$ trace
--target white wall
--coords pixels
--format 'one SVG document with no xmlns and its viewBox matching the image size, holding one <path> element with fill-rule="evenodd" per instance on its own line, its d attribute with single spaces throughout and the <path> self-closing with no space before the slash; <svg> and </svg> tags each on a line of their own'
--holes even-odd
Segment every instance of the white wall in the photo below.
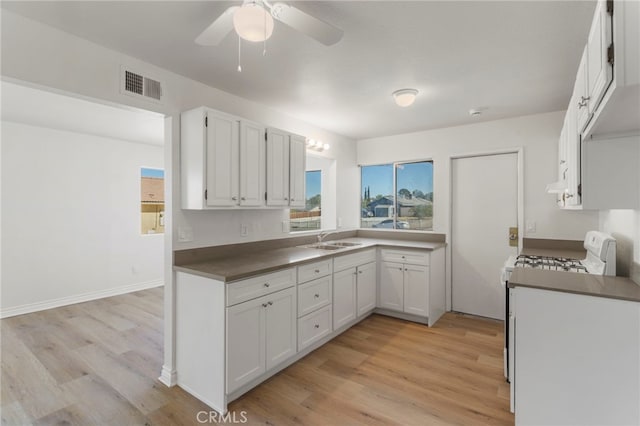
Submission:
<svg viewBox="0 0 640 426">
<path fill-rule="evenodd" d="M 587 230 L 598 229 L 598 212 L 567 211 L 556 208 L 554 195 L 545 194 L 545 185 L 557 180 L 557 162 L 558 140 L 565 112 L 549 113 L 421 132 L 370 139 L 358 141 L 358 164 L 365 165 L 417 159 L 434 159 L 434 232 L 447 233 L 450 219 L 449 198 L 450 157 L 455 155 L 479 153 L 518 147 L 524 147 L 524 222 L 536 221 L 536 233 L 524 231 L 524 225 L 520 228 L 526 237 L 582 240 Z"/>
<path fill-rule="evenodd" d="M 2 228 L 3 232 L 1 316 L 6 316 L 163 284 L 163 235 L 140 235 L 140 166 L 164 168 L 163 147 L 2 121 Z"/>
</svg>

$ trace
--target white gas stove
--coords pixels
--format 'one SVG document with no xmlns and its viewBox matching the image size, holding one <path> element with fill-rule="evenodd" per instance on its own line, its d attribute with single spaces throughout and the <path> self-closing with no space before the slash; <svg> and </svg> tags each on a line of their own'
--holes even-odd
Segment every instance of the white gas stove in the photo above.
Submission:
<svg viewBox="0 0 640 426">
<path fill-rule="evenodd" d="M 506 300 L 504 364 L 504 372 L 507 379 L 511 384 L 511 412 L 514 412 L 514 405 L 513 366 L 514 360 L 513 355 L 514 351 L 513 344 L 515 340 L 514 331 L 514 317 L 512 307 L 510 303 L 510 290 L 506 288 L 507 283 L 514 268 L 531 268 L 544 270 L 616 276 L 616 241 L 612 236 L 598 231 L 588 231 L 585 237 L 584 244 L 588 256 L 584 259 L 576 259 L 531 255 L 512 256 L 505 262 L 501 275 L 501 280 L 504 287 Z"/>
</svg>

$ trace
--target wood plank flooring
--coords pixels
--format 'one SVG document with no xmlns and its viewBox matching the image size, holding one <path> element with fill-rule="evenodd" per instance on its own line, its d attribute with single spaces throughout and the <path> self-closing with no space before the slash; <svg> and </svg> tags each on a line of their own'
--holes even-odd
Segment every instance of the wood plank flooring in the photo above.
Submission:
<svg viewBox="0 0 640 426">
<path fill-rule="evenodd" d="M 230 404 L 227 418 L 209 417 L 209 408 L 178 387 L 167 388 L 157 380 L 163 360 L 162 288 L 138 292 L 1 320 L 1 361 L 0 412 L 3 425 L 191 425 L 241 422 L 246 418 L 246 424 L 283 425 L 512 425 L 515 419 L 509 412 L 509 389 L 502 376 L 502 323 L 450 313 L 446 314 L 434 328 L 377 315 L 370 317 Z"/>
</svg>

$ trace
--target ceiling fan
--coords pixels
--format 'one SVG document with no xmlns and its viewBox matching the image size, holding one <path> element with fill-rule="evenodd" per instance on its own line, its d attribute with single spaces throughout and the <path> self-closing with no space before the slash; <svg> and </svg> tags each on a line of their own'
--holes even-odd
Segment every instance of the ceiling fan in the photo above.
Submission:
<svg viewBox="0 0 640 426">
<path fill-rule="evenodd" d="M 340 41 L 343 35 L 343 31 L 290 5 L 278 2 L 274 3 L 264 0 L 245 0 L 241 6 L 233 6 L 227 9 L 195 39 L 196 43 L 205 46 L 217 46 L 234 29 L 240 38 L 254 42 L 263 42 L 271 36 L 274 26 L 274 19 L 281 22 L 298 31 L 307 35 L 325 45 L 330 46 Z"/>
</svg>

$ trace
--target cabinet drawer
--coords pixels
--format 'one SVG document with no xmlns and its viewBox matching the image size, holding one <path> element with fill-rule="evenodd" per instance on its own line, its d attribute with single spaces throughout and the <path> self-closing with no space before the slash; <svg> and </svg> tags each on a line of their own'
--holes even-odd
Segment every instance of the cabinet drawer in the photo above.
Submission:
<svg viewBox="0 0 640 426">
<path fill-rule="evenodd" d="M 430 253 L 427 251 L 401 250 L 391 249 L 381 249 L 381 257 L 382 261 L 394 262 L 412 264 L 424 265 L 429 266 Z"/>
<path fill-rule="evenodd" d="M 301 350 L 309 346 L 323 337 L 331 333 L 332 329 L 332 315 L 331 306 L 329 305 L 298 320 L 298 350 Z"/>
<path fill-rule="evenodd" d="M 332 260 L 330 259 L 312 263 L 304 265 L 298 267 L 298 283 L 302 283 L 319 278 L 330 275 L 332 272 Z"/>
<path fill-rule="evenodd" d="M 374 247 L 370 249 L 364 250 L 354 253 L 334 257 L 333 268 L 334 272 L 340 271 L 354 267 L 364 264 L 376 261 L 376 252 Z"/>
<path fill-rule="evenodd" d="M 287 288 L 295 285 L 296 281 L 296 272 L 295 268 L 288 269 L 257 276 L 228 284 L 226 293 L 227 295 L 226 305 L 229 306 L 233 305 Z"/>
<path fill-rule="evenodd" d="M 331 301 L 332 277 L 328 276 L 298 286 L 298 317 L 300 317 L 310 313 L 317 309 L 329 304 Z"/>
</svg>

